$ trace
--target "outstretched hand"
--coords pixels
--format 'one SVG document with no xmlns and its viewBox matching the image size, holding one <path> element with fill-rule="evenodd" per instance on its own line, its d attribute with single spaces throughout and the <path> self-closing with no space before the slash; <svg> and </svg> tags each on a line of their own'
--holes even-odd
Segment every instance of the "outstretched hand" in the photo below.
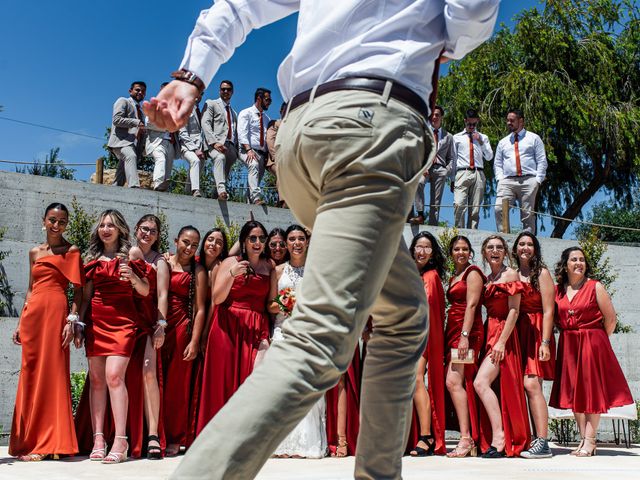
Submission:
<svg viewBox="0 0 640 480">
<path fill-rule="evenodd" d="M 192 111 L 194 105 L 199 94 L 198 88 L 193 85 L 183 81 L 174 80 L 161 90 L 156 97 L 152 97 L 150 101 L 143 102 L 143 109 L 149 120 L 159 128 L 174 132 L 178 130 L 186 124 Z"/>
</svg>

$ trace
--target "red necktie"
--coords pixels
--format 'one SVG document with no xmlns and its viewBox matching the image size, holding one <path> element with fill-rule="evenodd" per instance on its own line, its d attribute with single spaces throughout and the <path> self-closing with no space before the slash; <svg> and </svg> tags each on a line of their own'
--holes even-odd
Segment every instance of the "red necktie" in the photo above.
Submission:
<svg viewBox="0 0 640 480">
<path fill-rule="evenodd" d="M 522 176 L 522 172 L 520 156 L 519 149 L 519 135 L 517 131 L 514 135 L 514 144 L 515 156 L 516 170 L 517 176 Z"/>
<path fill-rule="evenodd" d="M 231 141 L 233 140 L 232 135 L 232 126 L 230 110 L 230 106 L 226 104 L 226 111 L 228 126 L 228 133 L 227 140 Z"/>
<path fill-rule="evenodd" d="M 472 170 L 473 169 L 475 168 L 474 155 L 474 149 L 473 138 L 472 133 L 469 133 L 469 143 L 470 141 L 469 148 L 469 166 Z"/>
<path fill-rule="evenodd" d="M 437 149 L 439 140 L 438 137 L 438 129 L 435 129 L 434 132 L 434 136 L 436 149 Z"/>
<path fill-rule="evenodd" d="M 263 114 L 262 112 L 258 112 L 259 116 L 260 137 L 260 147 L 263 147 L 264 145 L 264 139 L 263 120 Z"/>
</svg>

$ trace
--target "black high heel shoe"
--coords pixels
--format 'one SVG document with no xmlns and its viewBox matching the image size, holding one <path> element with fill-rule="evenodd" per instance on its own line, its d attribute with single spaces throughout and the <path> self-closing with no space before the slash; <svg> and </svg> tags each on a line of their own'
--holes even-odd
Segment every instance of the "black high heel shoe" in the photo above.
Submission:
<svg viewBox="0 0 640 480">
<path fill-rule="evenodd" d="M 489 459 L 498 458 L 502 458 L 506 456 L 505 450 L 499 451 L 493 446 L 490 446 L 490 447 L 486 452 L 482 454 L 482 458 L 491 458 Z"/>
<path fill-rule="evenodd" d="M 430 456 L 434 455 L 435 445 L 435 440 L 432 434 L 427 435 L 420 435 L 418 441 L 422 441 L 427 445 L 427 449 L 425 449 L 416 445 L 412 451 L 410 452 L 410 456 L 415 457 L 423 457 Z M 430 442 L 427 440 L 431 440 Z"/>
<path fill-rule="evenodd" d="M 160 438 L 156 435 L 149 435 L 147 441 L 147 458 L 151 460 L 158 460 L 162 459 L 162 451 L 160 445 L 153 445 L 149 445 L 149 442 L 154 441 L 158 442 L 160 444 Z"/>
</svg>

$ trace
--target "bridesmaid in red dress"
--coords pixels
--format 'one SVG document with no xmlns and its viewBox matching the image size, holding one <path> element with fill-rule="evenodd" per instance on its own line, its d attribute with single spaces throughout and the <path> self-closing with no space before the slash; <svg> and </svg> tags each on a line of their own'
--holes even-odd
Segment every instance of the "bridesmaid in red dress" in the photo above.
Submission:
<svg viewBox="0 0 640 480">
<path fill-rule="evenodd" d="M 193 423 L 191 416 L 194 412 L 190 407 L 193 394 L 193 371 L 194 362 L 199 352 L 200 340 L 205 318 L 205 305 L 207 286 L 207 276 L 204 268 L 194 260 L 200 241 L 199 231 L 194 226 L 186 226 L 181 228 L 175 241 L 176 253 L 168 260 L 171 271 L 169 291 L 169 308 L 167 334 L 164 347 L 162 351 L 162 367 L 164 378 L 163 386 L 164 390 L 163 401 L 164 425 L 167 444 L 166 456 L 176 456 L 182 446 L 188 447 L 193 436 L 189 433 Z"/>
<path fill-rule="evenodd" d="M 608 338 L 615 330 L 617 319 L 610 297 L 601 283 L 590 278 L 592 270 L 582 250 L 576 246 L 563 251 L 555 272 L 557 284 L 556 297 L 556 319 L 560 332 L 556 368 L 556 377 L 551 394 L 550 405 L 560 409 L 572 409 L 582 438 L 579 446 L 572 454 L 581 457 L 589 457 L 596 454 L 596 436 L 601 414 L 612 408 L 634 403 L 630 390 Z"/>
<path fill-rule="evenodd" d="M 137 223 L 134 232 L 137 244 L 148 267 L 149 295 L 143 297 L 135 293 L 135 298 L 139 313 L 138 336 L 132 357 L 127 370 L 127 388 L 130 396 L 129 415 L 129 424 L 131 451 L 131 456 L 135 458 L 140 457 L 144 449 L 143 442 L 143 423 L 146 418 L 146 451 L 148 459 L 161 459 L 164 446 L 164 437 L 160 413 L 161 397 L 158 366 L 159 359 L 157 353 L 163 345 L 165 337 L 166 320 L 168 312 L 168 292 L 170 272 L 167 262 L 159 251 L 159 239 L 162 228 L 161 221 L 155 214 L 143 215 Z"/>
<path fill-rule="evenodd" d="M 480 446 L 484 452 L 482 458 L 517 457 L 529 445 L 530 435 L 529 422 L 524 394 L 522 364 L 518 336 L 515 328 L 519 313 L 520 298 L 523 288 L 517 272 L 503 263 L 508 254 L 508 246 L 505 240 L 497 235 L 491 235 L 484 240 L 482 247 L 483 260 L 489 264 L 491 272 L 487 279 L 484 292 L 484 303 L 487 311 L 486 334 L 483 359 L 474 382 L 474 387 L 482 403 L 481 416 Z M 499 376 L 499 393 L 494 392 L 492 386 Z"/>
<path fill-rule="evenodd" d="M 517 236 L 512 249 L 512 256 L 518 266 L 519 277 L 524 289 L 521 295 L 520 312 L 517 323 L 524 373 L 524 386 L 535 431 L 535 435 L 528 450 L 523 451 L 519 456 L 532 459 L 553 457 L 547 441 L 548 430 L 548 409 L 542 388 L 543 380 L 553 380 L 555 365 L 555 340 L 553 334 L 553 328 L 555 301 L 555 291 L 552 277 L 542 260 L 540 244 L 532 233 L 522 232 Z"/>
<path fill-rule="evenodd" d="M 86 283 L 80 316 L 86 324 L 86 349 L 89 365 L 91 422 L 95 442 L 89 459 L 111 464 L 126 461 L 128 446 L 126 433 L 128 402 L 128 394 L 125 383 L 125 374 L 135 344 L 138 316 L 134 300 L 134 291 L 143 296 L 149 294 L 149 283 L 146 277 L 146 266 L 139 260 L 132 260 L 143 254 L 137 247 L 130 248 L 129 228 L 122 214 L 116 210 L 106 210 L 100 215 L 99 220 L 91 235 L 88 257 L 89 261 L 85 266 Z M 110 454 L 106 455 L 107 445 L 103 433 L 108 392 L 115 426 L 115 436 Z"/>
<path fill-rule="evenodd" d="M 43 220 L 43 227 L 46 231 L 46 242 L 29 251 L 30 276 L 28 288 L 22 313 L 13 336 L 13 343 L 22 346 L 22 359 L 9 445 L 9 453 L 22 461 L 40 461 L 49 456 L 72 455 L 79 451 L 73 421 L 70 387 L 69 345 L 74 338 L 74 327 L 78 320 L 77 312 L 82 300 L 82 287 L 84 280 L 80 250 L 62 237 L 68 223 L 68 210 L 63 204 L 53 203 L 46 208 Z M 73 299 L 69 313 L 66 293 L 69 283 L 73 284 Z"/>
<path fill-rule="evenodd" d="M 263 225 L 256 221 L 249 221 L 241 229 L 239 241 L 241 256 L 232 256 L 223 261 L 216 276 L 213 292 L 213 300 L 215 308 L 207 345 L 197 425 L 198 435 L 251 373 L 258 358 L 268 348 L 269 322 L 266 310 L 270 287 L 270 276 L 273 265 L 265 254 L 265 245 L 267 241 L 267 232 Z"/>
<path fill-rule="evenodd" d="M 479 351 L 483 343 L 484 334 L 481 310 L 483 288 L 485 277 L 480 268 L 469 263 L 474 253 L 468 238 L 458 235 L 451 239 L 448 250 L 454 264 L 455 272 L 450 280 L 447 298 L 450 304 L 445 334 L 446 348 L 446 386 L 454 406 L 460 435 L 460 439 L 455 449 L 446 455 L 450 458 L 459 458 L 478 455 L 475 443 L 479 439 L 478 426 L 478 404 L 473 385 L 473 379 L 477 370 Z M 466 359 L 473 349 L 473 363 L 460 363 Z M 452 356 L 451 350 L 457 348 L 457 357 Z"/>
<path fill-rule="evenodd" d="M 429 456 L 435 454 L 446 455 L 445 434 L 444 347 L 445 294 L 442 283 L 445 273 L 445 259 L 436 237 L 424 230 L 415 236 L 410 246 L 410 251 L 421 274 L 429 307 L 429 333 L 427 346 L 418 363 L 416 378 L 416 389 L 414 395 L 414 413 L 410 432 L 408 448 L 415 447 L 409 452 L 411 456 Z M 428 384 L 425 388 L 424 375 L 428 374 Z"/>
</svg>

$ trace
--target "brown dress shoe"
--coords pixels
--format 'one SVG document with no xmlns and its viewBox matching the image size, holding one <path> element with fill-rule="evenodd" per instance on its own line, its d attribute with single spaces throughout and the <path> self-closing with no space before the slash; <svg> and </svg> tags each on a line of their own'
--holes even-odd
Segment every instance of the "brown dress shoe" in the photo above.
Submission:
<svg viewBox="0 0 640 480">
<path fill-rule="evenodd" d="M 418 215 L 415 217 L 413 217 L 409 219 L 409 223 L 413 225 L 421 225 L 425 223 L 425 219 L 423 215 Z"/>
</svg>

